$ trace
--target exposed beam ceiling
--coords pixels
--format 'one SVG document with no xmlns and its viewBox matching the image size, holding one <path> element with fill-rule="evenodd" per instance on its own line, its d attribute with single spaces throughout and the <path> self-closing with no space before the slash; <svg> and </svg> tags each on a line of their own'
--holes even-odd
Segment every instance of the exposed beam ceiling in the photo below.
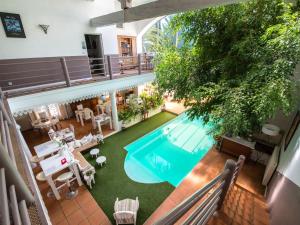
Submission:
<svg viewBox="0 0 300 225">
<path fill-rule="evenodd" d="M 159 0 L 140 5 L 130 8 L 97 17 L 90 19 L 91 26 L 96 27 L 106 26 L 115 24 L 120 23 L 125 23 L 137 21 L 145 19 L 151 18 L 173 14 L 190 10 L 206 8 L 211 6 L 215 6 L 225 4 L 229 4 L 239 2 L 243 0 Z"/>
</svg>

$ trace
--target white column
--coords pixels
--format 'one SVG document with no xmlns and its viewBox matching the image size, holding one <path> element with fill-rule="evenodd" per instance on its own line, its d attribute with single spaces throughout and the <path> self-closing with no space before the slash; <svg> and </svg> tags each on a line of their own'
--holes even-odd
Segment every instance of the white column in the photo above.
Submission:
<svg viewBox="0 0 300 225">
<path fill-rule="evenodd" d="M 114 130 L 118 131 L 119 130 L 118 115 L 117 107 L 116 96 L 116 92 L 114 91 L 109 93 L 111 103 L 112 113 L 113 126 Z"/>
</svg>

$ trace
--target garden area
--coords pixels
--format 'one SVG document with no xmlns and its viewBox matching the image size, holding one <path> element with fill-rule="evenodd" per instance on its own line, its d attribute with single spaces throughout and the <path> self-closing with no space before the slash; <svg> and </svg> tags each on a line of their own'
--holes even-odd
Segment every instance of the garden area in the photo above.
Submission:
<svg viewBox="0 0 300 225">
<path fill-rule="evenodd" d="M 84 156 L 96 169 L 95 179 L 96 183 L 90 191 L 92 195 L 111 221 L 114 221 L 113 215 L 114 211 L 114 203 L 117 197 L 120 199 L 129 198 L 135 199 L 138 196 L 140 204 L 140 208 L 138 212 L 137 220 L 137 224 L 143 224 L 145 221 L 174 189 L 172 185 L 166 182 L 155 184 L 148 184 L 138 183 L 130 179 L 126 174 L 124 168 L 124 163 L 127 153 L 124 147 L 135 140 L 160 126 L 175 117 L 175 115 L 166 112 L 162 112 L 125 130 L 106 138 L 104 144 L 100 144 L 100 155 L 106 156 L 108 163 L 101 168 L 96 165 L 94 157 L 93 159 L 88 152 Z"/>
<path fill-rule="evenodd" d="M 139 97 L 139 98 L 134 97 L 130 98 L 128 102 L 124 107 L 119 113 L 118 115 L 119 117 L 119 121 L 121 121 L 123 129 L 133 125 L 154 115 L 160 112 L 164 101 L 163 100 L 162 94 L 158 91 L 157 86 L 153 85 L 151 91 L 149 92 L 142 92 Z"/>
</svg>

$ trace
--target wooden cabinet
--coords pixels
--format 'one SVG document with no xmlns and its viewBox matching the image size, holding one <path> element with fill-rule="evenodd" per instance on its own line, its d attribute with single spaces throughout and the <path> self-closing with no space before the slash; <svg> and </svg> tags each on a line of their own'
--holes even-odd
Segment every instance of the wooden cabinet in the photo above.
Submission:
<svg viewBox="0 0 300 225">
<path fill-rule="evenodd" d="M 239 155 L 243 155 L 245 156 L 247 160 L 251 158 L 250 157 L 252 150 L 247 144 L 240 142 L 234 140 L 229 138 L 223 138 L 221 142 L 220 151 L 225 152 L 231 155 L 238 157 Z"/>
</svg>

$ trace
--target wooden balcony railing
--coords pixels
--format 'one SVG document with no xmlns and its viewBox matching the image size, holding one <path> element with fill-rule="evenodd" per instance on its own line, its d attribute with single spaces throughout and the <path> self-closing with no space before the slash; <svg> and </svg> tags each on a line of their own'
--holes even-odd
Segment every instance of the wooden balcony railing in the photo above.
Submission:
<svg viewBox="0 0 300 225">
<path fill-rule="evenodd" d="M 138 54 L 137 56 L 121 57 L 117 55 L 109 55 L 102 58 L 89 58 L 85 56 L 59 57 L 38 58 L 20 59 L 0 60 L 0 86 L 4 91 L 10 95 L 20 95 L 45 90 L 72 86 L 84 83 L 112 79 L 116 79 L 125 76 L 137 75 L 142 73 L 149 72 L 153 70 L 152 56 L 148 54 Z"/>
<path fill-rule="evenodd" d="M 172 225 L 178 223 L 179 220 L 185 220 L 179 224 L 188 225 L 205 225 L 216 211 L 220 209 L 223 203 L 228 192 L 232 186 L 236 181 L 242 167 L 244 163 L 245 157 L 241 155 L 237 162 L 231 160 L 227 160 L 223 171 L 217 176 L 209 183 L 202 188 L 198 190 L 189 197 L 182 202 L 160 219 L 153 224 L 156 225 Z M 193 211 L 185 217 L 186 213 L 190 212 L 191 209 Z"/>
</svg>

